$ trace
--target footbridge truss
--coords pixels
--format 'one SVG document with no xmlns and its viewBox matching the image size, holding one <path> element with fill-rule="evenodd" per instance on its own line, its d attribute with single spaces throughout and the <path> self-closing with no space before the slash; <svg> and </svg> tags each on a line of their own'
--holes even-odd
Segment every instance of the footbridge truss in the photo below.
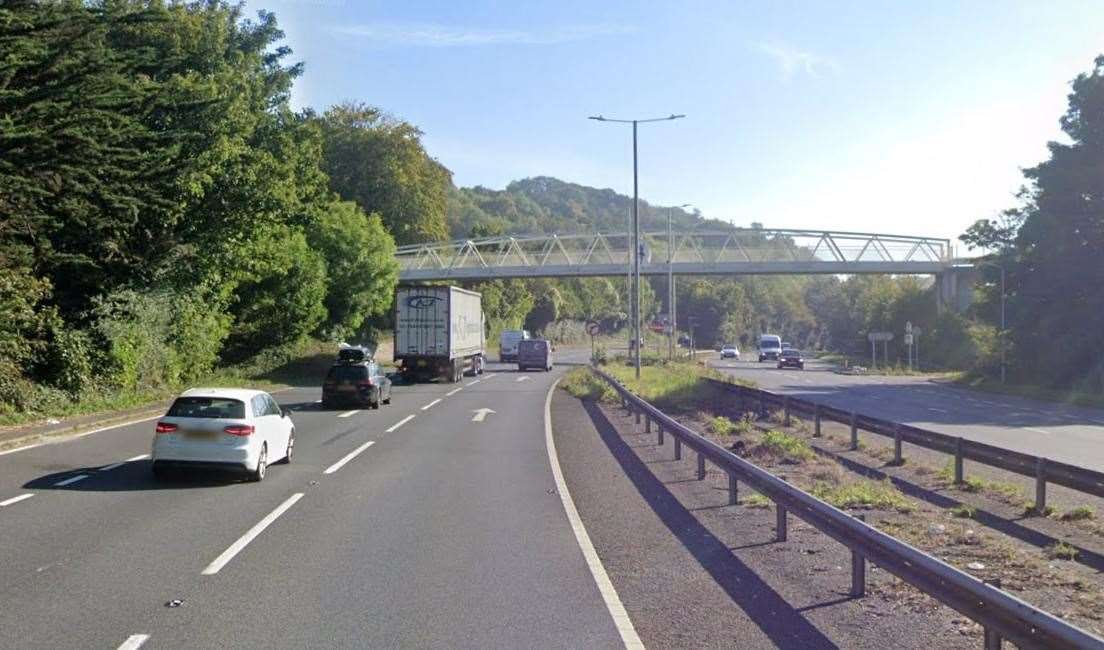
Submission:
<svg viewBox="0 0 1104 650">
<path fill-rule="evenodd" d="M 727 230 L 663 231 L 646 232 L 641 235 L 641 274 L 650 275 L 672 273 L 680 275 L 802 274 L 940 274 L 953 265 L 951 242 L 941 238 L 884 234 L 806 230 L 732 229 Z M 630 264 L 631 236 L 625 232 L 569 235 L 510 236 L 399 246 L 396 256 L 400 270 L 400 281 L 467 280 L 538 277 L 576 277 L 625 275 Z"/>
</svg>

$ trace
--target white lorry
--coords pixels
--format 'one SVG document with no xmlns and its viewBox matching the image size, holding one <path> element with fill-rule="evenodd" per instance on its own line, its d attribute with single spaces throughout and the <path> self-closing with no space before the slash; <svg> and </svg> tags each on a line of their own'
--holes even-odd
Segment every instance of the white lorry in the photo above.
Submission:
<svg viewBox="0 0 1104 650">
<path fill-rule="evenodd" d="M 443 286 L 398 287 L 395 300 L 394 358 L 404 379 L 426 381 L 436 377 L 454 383 L 460 381 L 465 371 L 475 374 L 482 374 L 485 363 L 485 325 L 480 294 L 455 287 Z"/>
</svg>

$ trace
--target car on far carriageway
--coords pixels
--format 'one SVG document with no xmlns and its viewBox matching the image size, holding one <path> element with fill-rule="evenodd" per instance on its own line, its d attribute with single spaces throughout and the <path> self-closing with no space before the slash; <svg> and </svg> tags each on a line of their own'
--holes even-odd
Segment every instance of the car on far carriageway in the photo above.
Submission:
<svg viewBox="0 0 1104 650">
<path fill-rule="evenodd" d="M 804 360 L 801 351 L 791 348 L 787 349 L 783 349 L 779 356 L 778 361 L 777 368 L 780 369 L 787 367 L 793 367 L 804 370 Z"/>
<path fill-rule="evenodd" d="M 722 359 L 731 358 L 739 360 L 740 356 L 739 350 L 735 344 L 725 344 L 720 351 L 720 356 Z"/>
<path fill-rule="evenodd" d="M 282 409 L 269 393 L 255 390 L 216 388 L 195 388 L 184 392 L 174 401 L 165 415 L 156 424 L 151 456 L 154 476 L 160 478 L 173 469 L 226 469 L 243 472 L 253 481 L 264 480 L 268 465 L 276 461 L 290 462 L 294 448 L 295 428 L 289 412 Z"/>
</svg>

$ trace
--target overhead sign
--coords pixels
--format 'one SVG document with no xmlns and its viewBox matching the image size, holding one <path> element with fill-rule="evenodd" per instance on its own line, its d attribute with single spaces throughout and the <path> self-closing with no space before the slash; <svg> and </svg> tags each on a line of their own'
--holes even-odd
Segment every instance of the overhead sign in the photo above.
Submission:
<svg viewBox="0 0 1104 650">
<path fill-rule="evenodd" d="M 884 342 L 893 340 L 894 336 L 893 332 L 872 332 L 868 334 L 868 340 L 872 342 Z"/>
<path fill-rule="evenodd" d="M 586 322 L 586 330 L 590 336 L 595 336 L 599 334 L 600 330 L 600 324 L 594 320 Z"/>
</svg>

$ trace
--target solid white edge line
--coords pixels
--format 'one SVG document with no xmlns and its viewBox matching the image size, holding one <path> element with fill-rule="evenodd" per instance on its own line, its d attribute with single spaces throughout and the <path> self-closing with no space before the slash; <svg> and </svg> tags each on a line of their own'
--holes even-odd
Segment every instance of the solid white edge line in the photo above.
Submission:
<svg viewBox="0 0 1104 650">
<path fill-rule="evenodd" d="M 142 646 L 151 636 L 147 634 L 134 634 L 129 637 L 119 646 L 117 650 L 136 650 Z"/>
<path fill-rule="evenodd" d="M 550 409 L 551 398 L 561 378 L 557 378 L 547 392 L 544 409 L 544 422 L 546 447 L 557 490 L 577 542 L 607 608 L 626 648 L 641 648 L 645 647 L 638 635 L 595 549 L 576 508 L 567 486 L 559 463 L 552 432 Z"/>
<path fill-rule="evenodd" d="M 39 447 L 51 444 L 56 444 L 80 438 L 104 431 L 131 425 L 148 421 L 162 417 L 164 413 L 159 414 L 120 423 L 70 435 L 60 435 L 56 436 L 56 440 L 48 440 L 38 442 L 8 450 L 0 451 L 0 456 L 6 455 Z"/>
<path fill-rule="evenodd" d="M 457 393 L 463 389 L 463 387 L 458 387 L 446 393 L 445 396 L 451 396 Z"/>
<path fill-rule="evenodd" d="M 341 469 L 345 465 L 365 450 L 373 445 L 375 441 L 368 441 L 326 469 L 323 473 L 327 475 L 332 474 Z"/>
<path fill-rule="evenodd" d="M 407 416 L 389 428 L 384 431 L 388 433 L 393 432 L 411 420 L 416 416 L 412 414 Z"/>
<path fill-rule="evenodd" d="M 54 484 L 55 487 L 63 487 L 75 483 L 84 479 L 88 478 L 89 475 L 85 474 L 81 474 L 76 476 L 63 480 Z"/>
<path fill-rule="evenodd" d="M 342 418 L 346 418 L 356 414 L 360 412 L 360 409 L 355 409 L 357 410 L 352 410 L 338 415 L 337 417 Z"/>
<path fill-rule="evenodd" d="M 276 508 L 231 545 L 202 571 L 202 575 L 215 575 L 255 538 L 300 499 L 304 496 L 304 493 L 295 493 Z"/>
<path fill-rule="evenodd" d="M 441 398 L 437 398 L 439 399 L 435 399 L 429 403 L 421 407 L 421 410 L 425 411 L 442 401 Z"/>
<path fill-rule="evenodd" d="M 35 495 L 32 493 L 26 493 L 0 502 L 0 507 L 6 507 L 30 498 Z"/>
</svg>

